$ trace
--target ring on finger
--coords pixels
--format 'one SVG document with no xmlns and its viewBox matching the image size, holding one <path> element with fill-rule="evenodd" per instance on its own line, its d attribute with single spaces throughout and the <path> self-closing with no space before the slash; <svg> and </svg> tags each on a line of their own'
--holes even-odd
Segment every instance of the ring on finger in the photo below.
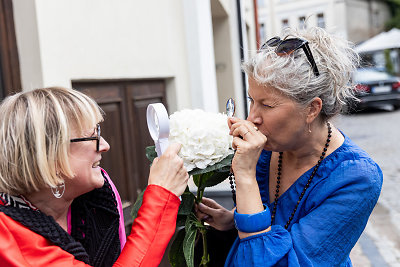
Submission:
<svg viewBox="0 0 400 267">
<path fill-rule="evenodd" d="M 259 130 L 258 127 L 254 126 L 254 128 L 257 132 Z"/>
</svg>

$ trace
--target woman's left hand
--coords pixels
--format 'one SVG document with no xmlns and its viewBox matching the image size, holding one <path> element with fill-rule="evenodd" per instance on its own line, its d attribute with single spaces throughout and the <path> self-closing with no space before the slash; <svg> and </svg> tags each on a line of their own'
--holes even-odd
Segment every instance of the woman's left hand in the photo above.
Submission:
<svg viewBox="0 0 400 267">
<path fill-rule="evenodd" d="M 233 141 L 232 145 L 236 152 L 232 162 L 232 167 L 233 171 L 237 177 L 255 177 L 256 164 L 261 153 L 264 147 L 267 140 L 266 136 L 260 132 L 256 126 L 251 122 L 246 120 L 242 120 L 238 118 L 233 117 L 228 119 L 228 125 L 230 129 L 230 133 L 233 137 Z"/>
</svg>

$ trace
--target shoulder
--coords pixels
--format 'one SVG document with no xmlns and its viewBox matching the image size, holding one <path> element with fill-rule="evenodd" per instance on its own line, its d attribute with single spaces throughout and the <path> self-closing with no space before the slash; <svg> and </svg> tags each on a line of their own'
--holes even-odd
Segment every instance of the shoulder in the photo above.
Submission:
<svg viewBox="0 0 400 267">
<path fill-rule="evenodd" d="M 42 236 L 32 231 L 2 212 L 0 212 L 0 261 L 3 266 L 49 266 L 49 264 L 60 266 L 87 266 L 83 263 L 76 260 L 73 255 L 63 250 Z"/>
<path fill-rule="evenodd" d="M 345 136 L 345 140 L 343 144 L 326 159 L 326 168 L 325 172 L 331 176 L 341 177 L 349 182 L 352 178 L 352 180 L 358 180 L 362 182 L 382 184 L 383 176 L 381 169 L 377 163 L 370 157 L 370 155 L 353 142 L 349 137 Z"/>
<path fill-rule="evenodd" d="M 334 194 L 344 193 L 348 192 L 359 198 L 368 198 L 377 200 L 381 191 L 383 179 L 383 174 L 378 164 L 363 150 L 355 144 L 346 136 L 343 145 L 323 160 L 323 162 L 317 172 L 315 183 L 312 190 L 314 195 L 318 195 L 328 197 Z"/>
</svg>

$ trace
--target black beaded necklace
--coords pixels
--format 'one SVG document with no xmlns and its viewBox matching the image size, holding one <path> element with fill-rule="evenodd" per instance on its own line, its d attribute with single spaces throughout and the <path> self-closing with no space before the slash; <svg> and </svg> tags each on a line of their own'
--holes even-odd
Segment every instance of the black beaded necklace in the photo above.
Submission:
<svg viewBox="0 0 400 267">
<path fill-rule="evenodd" d="M 295 207 L 288 220 L 284 227 L 287 229 L 291 222 L 304 195 L 306 191 L 310 185 L 320 165 L 326 154 L 326 152 L 329 146 L 332 131 L 331 126 L 329 122 L 327 122 L 328 132 L 328 136 L 324 147 L 322 153 L 309 178 L 301 194 L 300 195 Z M 278 172 L 275 197 L 273 209 L 271 215 L 271 224 L 274 224 L 277 206 L 278 201 L 281 175 L 282 166 L 282 162 L 283 152 L 279 152 L 278 165 Z M 232 191 L 232 198 L 236 206 L 236 196 L 234 178 L 235 180 L 233 173 L 229 173 L 229 178 Z"/>
</svg>

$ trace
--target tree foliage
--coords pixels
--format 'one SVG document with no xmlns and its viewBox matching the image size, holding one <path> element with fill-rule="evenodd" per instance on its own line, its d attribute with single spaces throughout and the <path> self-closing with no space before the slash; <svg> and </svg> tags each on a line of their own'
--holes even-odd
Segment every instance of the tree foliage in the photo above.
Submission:
<svg viewBox="0 0 400 267">
<path fill-rule="evenodd" d="M 388 5 L 392 16 L 385 24 L 385 30 L 387 31 L 393 28 L 400 28 L 400 0 L 385 0 L 385 1 Z"/>
</svg>

